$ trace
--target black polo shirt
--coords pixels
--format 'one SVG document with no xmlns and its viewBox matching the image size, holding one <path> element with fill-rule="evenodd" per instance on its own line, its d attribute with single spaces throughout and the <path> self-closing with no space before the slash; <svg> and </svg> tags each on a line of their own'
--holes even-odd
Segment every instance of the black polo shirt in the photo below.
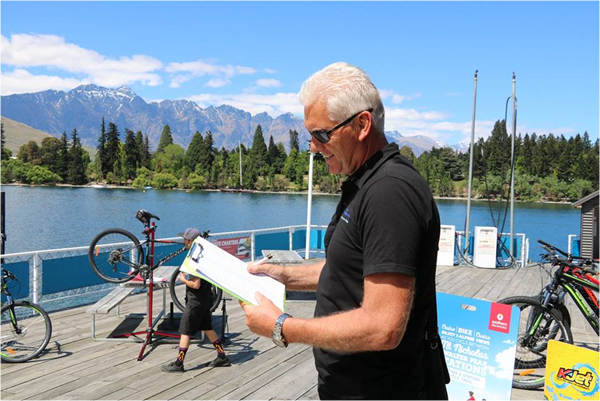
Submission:
<svg viewBox="0 0 600 401">
<path fill-rule="evenodd" d="M 314 348 L 316 366 L 319 374 L 319 390 L 322 395 L 345 399 L 415 399 L 424 386 L 424 375 L 422 362 L 426 319 L 434 302 L 436 264 L 440 227 L 439 215 L 429 187 L 409 161 L 400 155 L 397 144 L 389 144 L 374 155 L 342 185 L 342 197 L 327 231 L 325 240 L 327 256 L 318 284 L 315 317 L 326 316 L 360 307 L 364 293 L 364 279 L 367 275 L 382 273 L 398 273 L 416 278 L 416 293 L 406 332 L 398 347 L 389 351 L 365 352 L 346 354 Z"/>
</svg>

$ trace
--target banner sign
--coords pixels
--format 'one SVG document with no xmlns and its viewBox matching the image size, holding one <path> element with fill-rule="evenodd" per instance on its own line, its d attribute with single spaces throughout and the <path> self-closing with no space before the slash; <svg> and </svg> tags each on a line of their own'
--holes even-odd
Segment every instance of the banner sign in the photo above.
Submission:
<svg viewBox="0 0 600 401">
<path fill-rule="evenodd" d="M 550 340 L 548 344 L 544 393 L 545 397 L 550 400 L 599 400 L 599 353 L 588 349 L 553 340 Z"/>
<path fill-rule="evenodd" d="M 228 253 L 236 257 L 241 260 L 250 259 L 250 236 L 245 237 L 225 238 L 221 239 L 211 240 L 211 242 Z"/>
<path fill-rule="evenodd" d="M 446 360 L 452 381 L 447 387 L 450 400 L 466 400 L 470 398 L 480 400 L 511 399 L 511 392 L 520 312 L 517 307 L 437 292 L 438 323 Z"/>
</svg>

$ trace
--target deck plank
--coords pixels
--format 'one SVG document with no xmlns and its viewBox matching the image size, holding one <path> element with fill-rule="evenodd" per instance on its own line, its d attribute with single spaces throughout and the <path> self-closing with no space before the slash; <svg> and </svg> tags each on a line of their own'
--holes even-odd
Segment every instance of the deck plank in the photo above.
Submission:
<svg viewBox="0 0 600 401">
<path fill-rule="evenodd" d="M 225 347 L 233 366 L 225 368 L 210 368 L 206 365 L 217 355 L 209 341 L 191 345 L 185 360 L 186 372 L 170 374 L 160 372 L 160 366 L 174 360 L 178 345 L 159 342 L 147 347 L 144 359 L 138 362 L 137 357 L 142 344 L 129 342 L 95 342 L 90 338 L 91 322 L 85 307 L 51 313 L 53 336 L 46 353 L 37 359 L 23 364 L 3 364 L 1 372 L 1 398 L 8 400 L 35 399 L 48 400 L 79 399 L 318 399 L 317 378 L 311 347 L 295 343 L 284 349 L 277 348 L 270 339 L 257 336 L 247 329 L 243 312 L 236 301 L 227 302 L 230 344 Z M 438 291 L 494 301 L 511 295 L 536 294 L 541 288 L 540 276 L 547 280 L 545 273 L 534 267 L 503 270 L 453 266 L 438 266 L 436 277 Z M 122 318 L 111 312 L 105 315 L 98 315 L 96 321 L 97 336 L 105 337 L 117 332 L 144 331 L 147 322 L 139 318 Z M 569 299 L 567 303 L 572 315 L 575 342 L 598 350 L 598 338 Z M 144 293 L 128 297 L 119 307 L 123 314 L 141 312 L 146 309 L 147 295 Z M 315 300 L 297 301 L 288 300 L 288 312 L 297 317 L 313 317 Z M 543 399 L 543 392 L 513 390 L 512 399 Z M 154 317 L 162 307 L 162 292 L 156 291 L 154 299 Z M 220 308 L 214 313 L 215 331 L 220 332 Z"/>
</svg>

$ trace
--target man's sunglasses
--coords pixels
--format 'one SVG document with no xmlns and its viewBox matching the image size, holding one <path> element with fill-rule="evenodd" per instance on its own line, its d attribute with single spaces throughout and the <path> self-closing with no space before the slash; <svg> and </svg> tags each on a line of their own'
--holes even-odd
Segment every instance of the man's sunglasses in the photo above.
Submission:
<svg viewBox="0 0 600 401">
<path fill-rule="evenodd" d="M 369 109 L 358 112 L 339 124 L 329 130 L 320 130 L 310 131 L 311 136 L 315 138 L 320 142 L 324 144 L 329 142 L 330 138 L 334 131 L 350 123 L 357 116 L 365 111 L 367 111 L 371 113 L 373 109 Z"/>
</svg>

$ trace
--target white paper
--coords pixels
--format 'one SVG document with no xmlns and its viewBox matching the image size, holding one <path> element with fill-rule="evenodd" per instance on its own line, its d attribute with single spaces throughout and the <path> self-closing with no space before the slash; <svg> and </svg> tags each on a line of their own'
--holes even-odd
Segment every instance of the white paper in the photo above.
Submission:
<svg viewBox="0 0 600 401">
<path fill-rule="evenodd" d="M 266 275 L 254 275 L 248 272 L 246 263 L 231 255 L 203 238 L 198 237 L 194 242 L 180 270 L 201 278 L 212 283 L 236 298 L 254 305 L 259 305 L 254 293 L 259 292 L 273 302 L 283 312 L 285 305 L 285 285 Z"/>
</svg>

